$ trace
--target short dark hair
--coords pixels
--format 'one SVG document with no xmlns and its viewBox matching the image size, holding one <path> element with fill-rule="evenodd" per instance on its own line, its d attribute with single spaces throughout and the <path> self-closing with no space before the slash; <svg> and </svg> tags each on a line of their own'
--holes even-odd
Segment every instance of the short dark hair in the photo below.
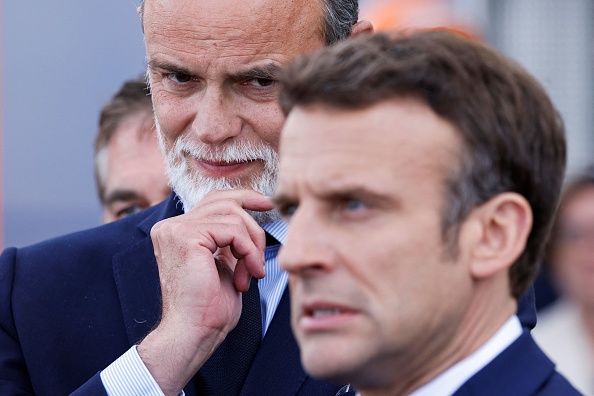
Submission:
<svg viewBox="0 0 594 396">
<path fill-rule="evenodd" d="M 147 112 L 147 120 L 152 124 L 148 127 L 152 129 L 153 122 L 152 111 L 152 103 L 150 94 L 150 90 L 147 84 L 146 77 L 143 75 L 125 82 L 118 92 L 104 105 L 100 113 L 98 133 L 95 139 L 94 148 L 95 178 L 100 201 L 104 203 L 106 162 L 107 147 L 115 132 L 124 119 L 142 112 Z"/>
<path fill-rule="evenodd" d="M 359 8 L 359 4 L 358 0 L 321 0 L 324 10 L 322 31 L 324 40 L 327 45 L 331 45 L 347 38 L 351 33 L 352 28 L 358 20 Z M 142 27 L 143 21 L 145 0 L 142 0 L 139 7 L 139 11 Z"/>
<path fill-rule="evenodd" d="M 531 205 L 534 221 L 525 250 L 510 269 L 511 292 L 516 299 L 524 292 L 532 280 L 549 232 L 565 170 L 566 146 L 562 120 L 543 88 L 521 67 L 486 45 L 443 30 L 427 30 L 404 34 L 379 34 L 346 41 L 316 53 L 296 59 L 281 78 L 282 90 L 280 100 L 285 115 L 295 106 L 319 104 L 348 109 L 364 108 L 388 99 L 406 97 L 416 98 L 426 104 L 438 115 L 451 123 L 462 138 L 463 155 L 446 184 L 446 197 L 442 223 L 442 235 L 452 253 L 456 254 L 459 225 L 473 209 L 500 193 L 509 191 L 521 194 Z"/>
</svg>

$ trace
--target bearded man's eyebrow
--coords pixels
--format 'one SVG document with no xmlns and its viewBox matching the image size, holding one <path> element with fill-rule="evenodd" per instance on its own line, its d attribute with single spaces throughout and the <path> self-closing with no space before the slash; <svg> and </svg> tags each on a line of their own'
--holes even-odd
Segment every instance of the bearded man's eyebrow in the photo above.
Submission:
<svg viewBox="0 0 594 396">
<path fill-rule="evenodd" d="M 169 63 L 165 62 L 161 62 L 156 60 L 152 60 L 148 62 L 148 67 L 152 70 L 157 70 L 166 71 L 172 73 L 177 73 L 187 75 L 191 75 L 191 72 L 187 68 Z"/>
<path fill-rule="evenodd" d="M 263 66 L 256 66 L 246 70 L 233 73 L 229 74 L 229 78 L 233 80 L 239 81 L 243 81 L 247 80 L 260 78 L 261 79 L 268 79 L 273 80 L 277 78 L 279 74 L 282 70 L 282 67 L 276 63 L 270 63 Z"/>
</svg>

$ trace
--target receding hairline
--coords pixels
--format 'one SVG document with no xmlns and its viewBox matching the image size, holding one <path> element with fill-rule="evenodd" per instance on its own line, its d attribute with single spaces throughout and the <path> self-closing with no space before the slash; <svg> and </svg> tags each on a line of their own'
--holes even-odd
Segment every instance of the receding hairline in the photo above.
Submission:
<svg viewBox="0 0 594 396">
<path fill-rule="evenodd" d="M 326 45 L 330 45 L 347 37 L 338 38 L 334 35 L 342 29 L 336 25 L 342 22 L 344 27 L 344 22 L 345 12 L 347 15 L 350 11 L 345 11 L 346 7 L 342 9 L 333 6 L 331 0 L 318 0 L 318 28 L 316 29 L 319 36 Z M 345 36 L 350 36 L 352 27 L 357 23 L 359 16 L 359 0 L 355 0 L 354 19 L 350 21 L 348 32 Z M 141 1 L 137 9 L 141 23 L 141 28 L 144 34 L 144 15 L 146 0 L 141 0 Z M 342 31 L 344 34 L 344 29 Z"/>
</svg>

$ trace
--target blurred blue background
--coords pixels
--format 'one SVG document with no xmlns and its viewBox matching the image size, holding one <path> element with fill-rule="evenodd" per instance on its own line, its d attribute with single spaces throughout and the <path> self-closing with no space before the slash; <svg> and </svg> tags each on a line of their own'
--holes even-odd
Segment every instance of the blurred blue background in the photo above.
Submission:
<svg viewBox="0 0 594 396">
<path fill-rule="evenodd" d="M 145 69 L 144 48 L 140 22 L 136 12 L 137 2 L 130 0 L 64 0 L 54 1 L 2 0 L 1 32 L 3 52 L 4 116 L 4 175 L 2 188 L 4 208 L 4 246 L 21 246 L 64 233 L 97 225 L 101 220 L 100 208 L 96 194 L 93 176 L 93 140 L 96 132 L 99 109 L 119 87 L 124 80 L 142 73 Z"/>
<path fill-rule="evenodd" d="M 0 121 L 3 132 L 3 246 L 23 246 L 57 235 L 97 225 L 101 222 L 100 209 L 94 186 L 92 148 L 100 108 L 125 80 L 141 74 L 145 68 L 144 51 L 140 23 L 135 11 L 139 0 L 62 0 L 51 2 L 23 0 L 0 0 L 1 20 L 1 49 L 3 97 Z M 361 0 L 362 14 L 383 29 L 414 26 L 451 26 L 492 44 L 520 62 L 541 81 L 562 113 L 568 130 L 569 150 L 569 173 L 593 160 L 594 138 L 594 0 Z"/>
</svg>

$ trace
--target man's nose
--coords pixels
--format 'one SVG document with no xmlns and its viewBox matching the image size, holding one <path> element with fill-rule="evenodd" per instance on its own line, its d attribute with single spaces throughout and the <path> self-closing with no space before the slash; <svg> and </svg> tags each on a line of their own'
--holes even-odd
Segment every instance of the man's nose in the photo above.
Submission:
<svg viewBox="0 0 594 396">
<path fill-rule="evenodd" d="M 289 231 L 286 240 L 279 253 L 279 263 L 281 267 L 292 275 L 304 275 L 321 271 L 328 271 L 333 267 L 334 263 L 332 249 L 327 238 L 324 236 L 326 228 L 318 216 L 306 207 L 302 206 L 296 210 L 289 222 Z"/>
<path fill-rule="evenodd" d="M 234 106 L 232 97 L 228 97 L 220 89 L 208 87 L 196 103 L 197 108 L 195 112 L 196 115 L 192 123 L 192 133 L 196 135 L 202 143 L 215 145 L 237 136 L 241 133 L 242 125 L 242 121 L 236 111 L 236 106 Z"/>
</svg>

